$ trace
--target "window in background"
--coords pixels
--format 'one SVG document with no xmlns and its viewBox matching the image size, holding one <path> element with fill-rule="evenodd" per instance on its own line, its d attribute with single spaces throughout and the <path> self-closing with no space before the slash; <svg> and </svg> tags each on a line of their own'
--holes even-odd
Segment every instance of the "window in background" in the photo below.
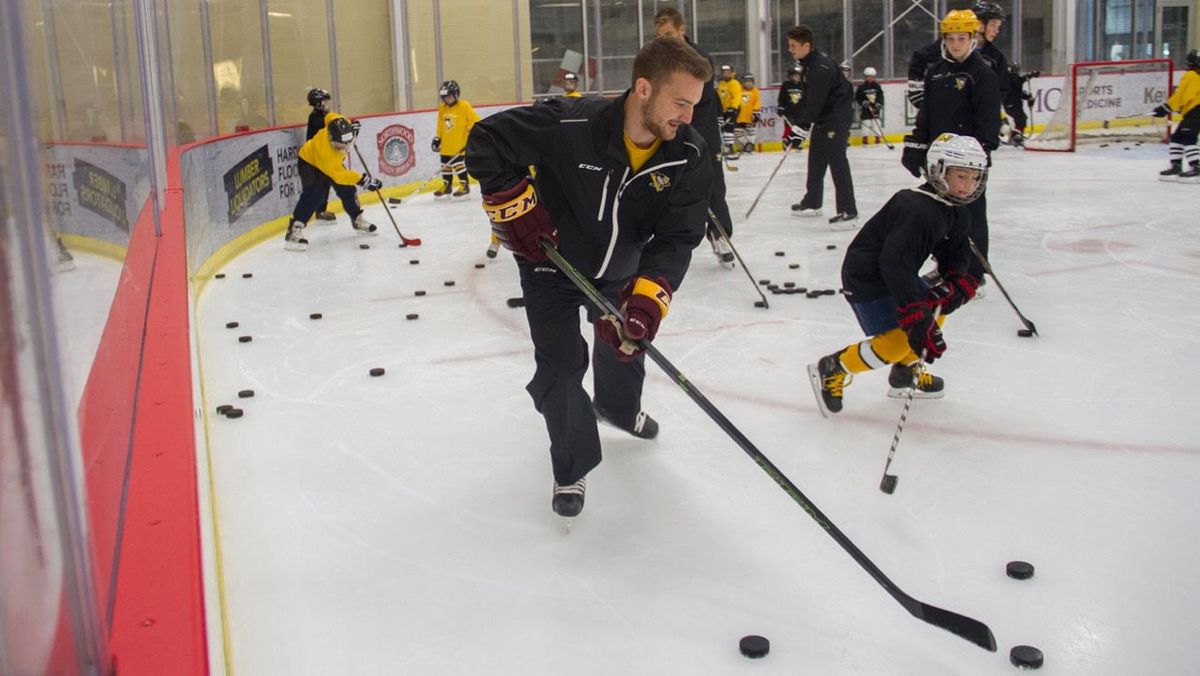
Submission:
<svg viewBox="0 0 1200 676">
<path fill-rule="evenodd" d="M 724 0 L 696 0 L 692 3 L 695 8 L 695 17 L 690 17 L 685 10 L 684 16 L 689 26 L 695 25 L 695 31 L 690 33 L 699 45 L 711 54 L 719 73 L 721 65 L 730 64 L 739 77 L 747 71 L 747 12 L 745 3 L 731 2 Z"/>
<path fill-rule="evenodd" d="M 797 24 L 796 7 L 796 0 L 772 0 L 770 7 L 772 22 L 770 36 L 770 56 L 771 72 L 764 77 L 760 76 L 760 82 L 778 85 L 786 79 L 786 72 L 794 62 L 787 50 L 787 43 L 786 34 L 789 29 Z"/>
<path fill-rule="evenodd" d="M 883 11 L 884 5 L 883 0 L 856 0 L 853 6 L 852 31 L 853 41 L 853 68 L 852 79 L 861 81 L 863 68 L 874 67 L 878 73 L 883 74 L 883 48 L 884 38 Z"/>
<path fill-rule="evenodd" d="M 808 25 L 814 32 L 815 48 L 828 55 L 840 64 L 844 58 L 843 15 L 843 0 L 802 1 L 800 8 L 800 15 L 798 23 Z"/>
<path fill-rule="evenodd" d="M 345 9 L 346 5 L 334 1 L 334 25 L 336 29 L 335 43 L 340 101 L 335 101 L 336 109 L 352 116 L 398 111 L 399 106 L 395 99 L 394 67 L 391 48 L 381 48 L 381 45 L 399 44 L 399 40 L 393 40 L 389 0 L 356 0 L 352 9 Z"/>
<path fill-rule="evenodd" d="M 1053 55 L 1053 0 L 1028 0 L 1022 4 L 1023 16 L 1019 29 L 1021 30 L 1022 54 L 1009 59 L 1018 63 L 1023 71 L 1037 70 L 1048 74 L 1053 66 L 1051 59 Z M 1017 30 L 1018 26 L 1011 26 L 1011 30 Z"/>
<path fill-rule="evenodd" d="M 1134 0 L 1134 23 L 1133 48 L 1132 59 L 1147 59 L 1156 57 L 1154 46 L 1154 30 L 1155 4 L 1154 0 Z"/>
<path fill-rule="evenodd" d="M 199 5 L 195 3 L 165 3 L 161 6 L 159 48 L 170 61 L 162 64 L 163 94 L 172 97 L 170 101 L 164 101 L 164 110 L 168 118 L 165 127 L 169 143 L 183 144 L 213 136 L 215 122 L 210 115 L 209 90 L 211 75 L 205 58 L 202 24 L 204 17 Z"/>
<path fill-rule="evenodd" d="M 894 72 L 893 77 L 907 79 L 908 71 L 914 52 L 938 39 L 940 20 L 936 1 L 927 0 L 917 4 L 913 9 L 894 21 L 893 26 Z M 902 11 L 897 2 L 896 11 L 898 17 Z"/>
<path fill-rule="evenodd" d="M 232 133 L 243 116 L 244 106 L 265 106 L 266 94 L 262 25 L 259 2 L 255 0 L 226 0 L 207 3 L 210 21 L 213 65 L 217 102 L 218 134 Z"/>
<path fill-rule="evenodd" d="M 641 45 L 638 39 L 639 18 L 637 3 L 623 0 L 589 0 L 583 5 L 588 25 L 588 61 L 598 64 L 594 88 L 603 91 L 613 92 L 622 91 L 630 86 L 633 60 Z"/>
<path fill-rule="evenodd" d="M 1133 51 L 1131 47 L 1132 31 L 1132 0 L 1108 0 L 1104 3 L 1104 7 L 1101 29 L 1101 50 L 1097 56 L 1102 60 L 1124 60 L 1133 58 Z"/>
<path fill-rule="evenodd" d="M 42 21 L 52 23 L 47 27 L 53 43 L 47 45 L 50 59 L 57 63 L 59 91 L 52 94 L 60 99 L 64 118 L 63 131 L 65 139 L 73 141 L 119 142 L 122 138 L 118 87 L 112 11 L 108 4 L 82 4 L 53 2 L 43 4 Z"/>
<path fill-rule="evenodd" d="M 1169 58 L 1173 60 L 1175 68 L 1183 69 L 1185 64 L 1184 60 L 1189 50 L 1195 46 L 1191 44 L 1191 20 L 1193 8 L 1177 1 L 1171 4 L 1162 3 L 1159 8 L 1160 17 L 1158 47 L 1154 58 Z"/>
<path fill-rule="evenodd" d="M 580 2 L 564 2 L 557 0 L 531 0 L 530 5 L 531 49 L 533 76 L 533 91 L 535 95 L 561 92 L 561 77 L 567 71 L 576 72 L 580 79 L 579 91 L 593 91 L 594 69 L 584 68 L 583 19 L 583 9 Z"/>
<path fill-rule="evenodd" d="M 460 85 L 463 98 L 475 105 L 512 102 L 520 98 L 515 89 L 517 75 L 514 42 L 513 2 L 492 0 L 492 2 L 476 4 L 470 11 L 464 11 L 454 2 L 444 1 L 440 3 L 441 50 L 443 78 L 456 80 Z M 479 26 L 487 26 L 488 30 L 480 30 Z"/>
<path fill-rule="evenodd" d="M 321 88 L 337 94 L 332 78 L 328 20 L 326 0 L 267 0 L 267 22 L 269 30 L 275 126 L 304 124 L 311 109 L 307 103 L 307 91 L 312 88 Z M 237 126 L 258 129 L 269 126 L 265 108 L 249 96 L 241 97 Z M 343 112 L 345 101 L 334 98 L 331 109 Z M 351 31 L 344 35 L 355 35 Z"/>
</svg>

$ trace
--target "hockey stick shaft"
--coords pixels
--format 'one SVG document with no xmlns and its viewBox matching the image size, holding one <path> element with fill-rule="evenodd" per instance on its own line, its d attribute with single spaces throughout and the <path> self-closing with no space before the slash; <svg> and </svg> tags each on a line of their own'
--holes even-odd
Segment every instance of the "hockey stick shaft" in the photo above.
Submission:
<svg viewBox="0 0 1200 676">
<path fill-rule="evenodd" d="M 888 149 L 894 149 L 895 146 L 889 141 L 888 141 L 878 118 L 871 118 L 872 125 L 871 126 L 876 135 L 880 137 Z"/>
<path fill-rule="evenodd" d="M 1017 307 L 996 275 L 988 260 L 977 246 L 974 241 L 968 238 L 968 242 L 971 249 L 974 254 L 980 261 L 987 274 L 991 276 L 993 280 L 1026 329 L 1035 335 L 1039 335 L 1035 326 L 1032 321 L 1025 317 Z"/>
<path fill-rule="evenodd" d="M 922 349 L 919 361 L 913 365 L 913 376 L 889 451 L 886 460 L 880 484 L 880 490 L 888 494 L 893 494 L 899 477 L 888 473 L 896 452 L 907 417 L 913 401 L 916 389 L 919 383 L 922 366 L 927 355 L 927 349 Z M 934 321 L 936 322 L 941 313 L 941 307 L 937 306 L 934 312 Z"/>
<path fill-rule="evenodd" d="M 730 248 L 745 273 L 748 277 L 752 285 L 756 292 L 760 297 L 763 304 L 762 308 L 769 308 L 769 302 L 745 264 L 737 249 L 732 242 L 727 231 L 719 219 L 713 211 L 709 208 L 708 215 L 713 224 L 717 229 L 721 237 Z"/>
<path fill-rule="evenodd" d="M 706 398 L 689 380 L 648 341 L 640 340 L 639 346 L 734 442 L 879 584 L 913 616 L 923 621 L 951 632 L 983 648 L 994 652 L 996 648 L 994 636 L 986 624 L 974 619 L 918 601 L 904 592 L 893 582 L 813 503 Z M 588 298 L 598 309 L 620 319 L 622 315 L 609 299 L 602 295 L 588 279 L 568 262 L 548 240 L 543 239 L 540 244 L 547 256 Z"/>
<path fill-rule="evenodd" d="M 768 180 L 760 190 L 753 201 L 746 214 L 746 219 L 748 219 L 756 207 L 760 200 L 787 158 L 791 151 L 791 147 L 787 147 L 784 151 L 783 155 L 770 175 Z"/>
<path fill-rule="evenodd" d="M 422 242 L 419 238 L 410 238 L 403 235 L 399 229 L 394 217 L 379 189 L 375 189 L 375 193 L 380 202 L 403 246 L 420 246 Z M 359 159 L 369 180 L 372 176 L 366 161 L 356 144 L 352 144 L 356 154 Z"/>
</svg>

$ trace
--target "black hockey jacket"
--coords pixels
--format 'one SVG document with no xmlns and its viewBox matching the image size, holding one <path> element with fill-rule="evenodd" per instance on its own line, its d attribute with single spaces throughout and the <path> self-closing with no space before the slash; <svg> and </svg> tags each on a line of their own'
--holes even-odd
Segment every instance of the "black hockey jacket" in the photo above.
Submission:
<svg viewBox="0 0 1200 676">
<path fill-rule="evenodd" d="M 475 125 L 468 140 L 466 159 L 468 172 L 478 180 L 485 195 L 512 187 L 534 167 L 537 192 L 559 234 L 561 253 L 575 266 L 593 279 L 622 280 L 638 274 L 652 278 L 662 275 L 677 291 L 690 262 L 691 253 L 704 236 L 713 164 L 696 129 L 682 124 L 674 140 L 666 141 L 636 173 L 630 167 L 623 140 L 624 108 L 629 91 L 614 100 L 597 97 L 552 100 L 542 104 L 515 108 L 488 116 Z"/>
<path fill-rule="evenodd" d="M 795 125 L 804 128 L 814 124 L 818 126 L 848 129 L 853 116 L 852 106 L 853 88 L 849 81 L 842 75 L 839 65 L 829 56 L 813 48 L 807 57 L 800 61 L 803 68 L 801 83 L 804 91 L 797 114 L 792 118 Z"/>
<path fill-rule="evenodd" d="M 970 215 L 965 206 L 953 205 L 937 196 L 929 183 L 919 188 L 900 190 L 873 216 L 867 221 L 848 247 L 842 268 L 842 278 L 847 300 L 859 304 L 891 295 L 899 307 L 924 297 L 925 291 L 919 280 L 920 268 L 931 255 L 937 259 L 939 270 L 944 273 L 950 270 L 966 272 L 970 256 L 968 241 Z"/>
<path fill-rule="evenodd" d="M 797 118 L 804 92 L 803 85 L 799 83 L 794 83 L 789 79 L 781 84 L 778 96 L 777 109 L 788 123 L 794 125 L 793 121 Z"/>
<path fill-rule="evenodd" d="M 928 67 L 925 76 L 925 100 L 918 112 L 913 138 L 917 142 L 927 144 L 941 134 L 946 132 L 974 137 L 988 153 L 998 148 L 1001 104 L 999 89 L 994 72 L 978 53 L 972 52 L 962 63 L 944 58 Z"/>
<path fill-rule="evenodd" d="M 705 83 L 703 92 L 699 103 L 694 107 L 692 125 L 706 142 L 709 154 L 715 159 L 719 157 L 719 153 L 722 146 L 721 137 L 721 105 L 713 80 Z M 713 59 L 707 52 L 696 45 L 686 34 L 684 38 L 687 44 L 708 60 L 715 74 L 716 68 Z"/>
<path fill-rule="evenodd" d="M 865 82 L 859 86 L 855 92 L 855 101 L 861 109 L 865 109 L 868 104 L 868 94 L 874 94 L 875 98 L 874 104 L 878 106 L 878 110 L 882 111 L 884 103 L 884 94 L 882 86 L 877 82 Z"/>
<path fill-rule="evenodd" d="M 318 110 L 314 108 L 308 117 L 306 135 L 306 141 L 311 139 L 322 129 L 326 127 L 324 121 L 326 113 Z"/>
</svg>

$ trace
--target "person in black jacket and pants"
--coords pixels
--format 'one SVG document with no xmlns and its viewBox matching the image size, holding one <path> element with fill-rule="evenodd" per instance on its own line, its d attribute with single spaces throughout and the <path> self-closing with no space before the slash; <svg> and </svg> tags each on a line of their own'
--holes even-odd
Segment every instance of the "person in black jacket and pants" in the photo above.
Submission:
<svg viewBox="0 0 1200 676">
<path fill-rule="evenodd" d="M 944 56 L 926 69 L 924 85 L 925 100 L 918 113 L 914 131 L 906 140 L 901 162 L 915 177 L 920 177 L 929 143 L 944 132 L 974 137 L 989 155 L 998 147 L 1001 103 L 999 87 L 991 67 L 974 48 L 974 39 L 980 23 L 971 10 L 951 10 L 941 22 Z M 968 205 L 971 216 L 970 237 L 986 257 L 988 250 L 988 226 L 985 193 Z M 983 279 L 982 262 L 973 256 L 969 272 L 977 279 Z"/>
<path fill-rule="evenodd" d="M 658 37 L 640 50 L 633 63 L 632 87 L 618 98 L 557 99 L 493 114 L 473 126 L 466 153 L 469 173 L 480 181 L 484 208 L 501 243 L 516 255 L 537 368 L 527 389 L 547 426 L 554 480 L 552 510 L 564 517 L 578 516 L 583 507 L 586 475 L 602 461 L 597 418 L 642 438 L 654 438 L 659 427 L 640 407 L 644 365 L 638 341 L 653 339 L 688 268 L 692 251 L 703 238 L 714 166 L 703 138 L 689 123 L 712 74 L 710 63 L 681 39 Z M 539 242 L 548 239 L 621 310 L 622 318 L 600 314 L 570 280 L 548 260 Z M 588 367 L 587 345 L 579 330 L 579 308 L 584 305 L 594 326 L 593 357 L 594 403 L 581 384 Z"/>
<path fill-rule="evenodd" d="M 841 73 L 838 64 L 813 46 L 814 35 L 812 29 L 804 24 L 788 30 L 788 50 L 801 65 L 803 94 L 798 111 L 791 121 L 792 131 L 789 141 L 792 146 L 810 140 L 806 192 L 801 202 L 792 206 L 793 215 L 816 216 L 821 214 L 825 173 L 828 168 L 834 182 L 837 214 L 828 221 L 833 229 L 851 229 L 857 226 L 857 210 L 851 173 L 846 151 L 852 118 L 853 87 Z"/>
</svg>

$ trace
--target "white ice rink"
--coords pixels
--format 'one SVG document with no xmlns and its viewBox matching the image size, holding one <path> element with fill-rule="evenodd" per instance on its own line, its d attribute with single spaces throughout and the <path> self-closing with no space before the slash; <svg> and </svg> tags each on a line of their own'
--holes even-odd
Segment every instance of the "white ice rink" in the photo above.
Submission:
<svg viewBox="0 0 1200 676">
<path fill-rule="evenodd" d="M 520 291 L 512 257 L 484 258 L 488 228 L 478 200 L 437 204 L 426 194 L 392 210 L 404 233 L 425 243 L 401 250 L 381 205 L 367 209 L 379 236 L 353 234 L 344 213 L 335 224 L 308 227 L 309 251 L 291 254 L 275 239 L 235 259 L 200 297 L 197 318 L 209 446 L 199 449 L 215 490 L 223 598 L 208 605 L 226 621 L 229 663 L 234 674 L 1011 674 L 1009 648 L 1028 643 L 1045 651 L 1045 674 L 1194 674 L 1200 659 L 1200 199 L 1200 186 L 1156 181 L 1167 162 L 1165 146 L 1112 146 L 1068 154 L 998 152 L 988 187 L 992 263 L 1020 310 L 1037 324 L 1040 338 L 1019 338 L 1017 318 L 996 287 L 949 318 L 945 331 L 949 351 L 931 369 L 947 380 L 944 400 L 914 402 L 892 469 L 901 478 L 894 496 L 879 492 L 879 479 L 903 401 L 886 398 L 886 371 L 860 375 L 847 390 L 844 413 L 828 420 L 819 415 L 804 365 L 863 336 L 842 296 L 770 295 L 767 311 L 742 269 L 722 270 L 702 243 L 655 345 L 902 590 L 923 601 L 989 624 L 1000 648 L 994 654 L 912 617 L 649 360 L 644 406 L 662 425 L 658 439 L 645 443 L 603 426 L 604 463 L 589 476 L 586 508 L 569 533 L 550 509 L 551 477 L 546 430 L 524 389 L 534 365 L 523 311 L 505 306 Z M 789 158 L 749 221 L 743 215 L 781 155 L 744 156 L 727 178 L 737 247 L 756 278 L 836 290 L 844 247 L 854 235 L 787 213 L 801 195 L 805 159 Z M 860 213 L 865 221 L 898 189 L 914 185 L 895 152 L 876 146 L 850 150 Z M 772 651 L 761 661 L 740 656 L 737 639 L 749 633 L 769 637 Z M 1004 564 L 1018 558 L 1037 566 L 1031 581 L 1008 579 Z M 212 411 L 225 402 L 243 407 L 246 416 L 231 421 Z"/>
</svg>

